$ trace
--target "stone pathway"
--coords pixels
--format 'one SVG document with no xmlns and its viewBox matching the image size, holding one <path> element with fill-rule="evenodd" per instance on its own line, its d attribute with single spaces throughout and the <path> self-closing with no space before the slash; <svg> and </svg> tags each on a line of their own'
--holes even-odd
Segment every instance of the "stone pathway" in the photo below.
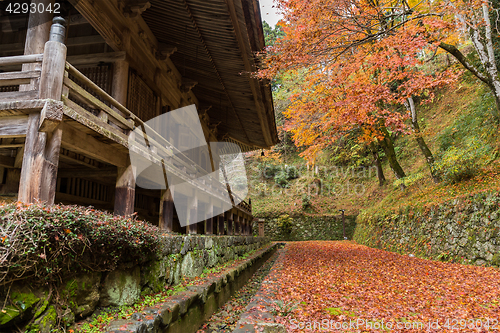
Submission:
<svg viewBox="0 0 500 333">
<path fill-rule="evenodd" d="M 258 269 L 247 283 L 231 297 L 229 301 L 215 313 L 211 317 L 202 327 L 197 333 L 228 333 L 234 330 L 241 314 L 244 312 L 247 305 L 260 287 L 262 282 L 266 277 L 278 256 L 279 252 L 278 250 L 267 262 Z"/>
</svg>

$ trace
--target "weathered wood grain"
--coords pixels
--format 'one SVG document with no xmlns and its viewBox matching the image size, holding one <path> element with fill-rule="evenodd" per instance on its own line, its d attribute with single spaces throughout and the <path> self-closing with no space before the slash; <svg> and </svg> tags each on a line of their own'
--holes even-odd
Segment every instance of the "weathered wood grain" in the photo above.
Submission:
<svg viewBox="0 0 500 333">
<path fill-rule="evenodd" d="M 26 136 L 28 127 L 28 116 L 16 116 L 12 117 L 0 117 L 0 138 L 5 138 L 24 137 Z"/>
<path fill-rule="evenodd" d="M 9 72 L 4 73 L 0 73 L 0 87 L 5 86 L 10 86 L 15 85 L 26 84 L 30 83 L 31 79 L 39 78 L 42 71 L 34 70 L 32 71 Z"/>
<path fill-rule="evenodd" d="M 127 154 L 112 148 L 108 145 L 99 141 L 91 136 L 76 130 L 72 127 L 64 124 L 63 128 L 62 143 L 62 147 L 88 156 L 94 159 L 120 167 L 126 166 L 129 159 Z"/>
</svg>

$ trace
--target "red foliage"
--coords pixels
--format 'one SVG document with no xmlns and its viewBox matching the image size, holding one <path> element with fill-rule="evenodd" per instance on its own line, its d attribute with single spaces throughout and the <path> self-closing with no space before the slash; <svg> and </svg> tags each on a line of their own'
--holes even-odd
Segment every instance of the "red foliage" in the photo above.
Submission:
<svg viewBox="0 0 500 333">
<path fill-rule="evenodd" d="M 336 322 L 345 322 L 361 320 L 376 322 L 421 322 L 425 329 L 393 329 L 392 332 L 425 332 L 429 324 L 438 321 L 441 327 L 431 331 L 450 332 L 460 330 L 466 332 L 483 331 L 469 328 L 474 318 L 475 324 L 479 329 L 479 319 L 484 329 L 489 317 L 490 331 L 498 331 L 500 326 L 498 322 L 500 293 L 500 274 L 497 269 L 440 262 L 400 255 L 347 242 L 313 242 L 288 243 L 285 259 L 277 277 L 278 291 L 276 297 L 282 301 L 298 303 L 299 307 L 287 317 L 278 317 L 278 321 L 286 325 L 288 331 L 305 331 L 296 328 L 298 323 L 317 322 L 326 319 Z M 361 326 L 356 330 L 337 330 L 342 331 L 363 332 L 379 331 Z M 466 320 L 466 327 L 461 326 L 461 320 Z M 333 328 L 326 331 L 338 331 Z M 456 330 L 451 330 L 454 323 Z"/>
</svg>

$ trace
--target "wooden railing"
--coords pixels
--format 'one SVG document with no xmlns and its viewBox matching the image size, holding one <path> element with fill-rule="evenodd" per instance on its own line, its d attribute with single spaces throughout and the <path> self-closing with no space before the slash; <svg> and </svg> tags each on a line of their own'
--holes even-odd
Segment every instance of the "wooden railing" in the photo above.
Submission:
<svg viewBox="0 0 500 333">
<path fill-rule="evenodd" d="M 0 73 L 0 87 L 30 84 L 32 80 L 40 78 L 41 74 L 41 70 L 26 70 L 24 71 L 16 71 Z M 34 63 L 41 63 L 43 59 L 43 54 L 32 54 L 34 55 L 13 56 L 0 58 L 0 69 L 5 67 L 10 69 L 20 65 Z M 0 102 L 37 99 L 39 96 L 39 84 L 35 84 L 28 89 L 30 90 L 20 91 L 0 92 Z"/>
<path fill-rule="evenodd" d="M 222 198 L 226 189 L 218 180 L 211 178 L 207 181 L 195 179 L 205 175 L 206 171 L 176 148 L 167 140 L 146 123 L 117 101 L 101 88 L 66 61 L 66 72 L 63 82 L 64 86 L 62 99 L 65 105 L 72 109 L 77 110 L 80 114 L 84 114 L 91 119 L 96 117 L 107 126 L 107 131 L 114 131 L 117 136 L 127 137 L 121 143 L 132 151 L 141 154 L 146 158 L 152 157 L 153 161 L 164 166 L 166 171 L 170 172 L 178 177 L 194 184 L 200 189 L 217 195 Z M 140 127 L 141 131 L 147 138 L 143 140 L 128 140 L 129 136 L 136 127 Z M 70 99 L 75 99 L 80 103 L 98 111 L 98 115 L 96 116 Z M 248 204 L 242 203 L 237 207 L 251 215 L 251 210 Z M 69 78 L 71 76 L 87 88 L 85 89 L 74 81 Z"/>
<path fill-rule="evenodd" d="M 223 197 L 226 189 L 217 179 L 199 180 L 195 179 L 205 175 L 206 171 L 176 148 L 167 140 L 147 124 L 74 67 L 66 61 L 63 83 L 62 101 L 67 108 L 75 111 L 86 119 L 86 125 L 92 124 L 96 126 L 102 125 L 106 127 L 104 132 L 109 133 L 123 145 L 133 151 L 141 154 L 152 161 L 165 167 L 166 171 L 170 172 L 184 180 L 188 181 L 205 191 Z M 6 102 L 26 100 L 34 100 L 40 98 L 40 91 L 41 69 L 36 70 L 14 71 L 0 73 L 0 87 L 27 85 L 29 90 L 0 92 L 0 102 Z M 41 63 L 43 59 L 43 54 L 28 55 L 7 57 L 0 58 L 0 68 L 16 69 L 24 64 Z M 139 126 L 142 133 L 146 133 L 147 140 L 129 140 L 132 131 Z M 251 207 L 243 201 L 235 207 L 251 215 Z M 97 115 L 89 111 L 86 107 L 97 111 Z"/>
</svg>

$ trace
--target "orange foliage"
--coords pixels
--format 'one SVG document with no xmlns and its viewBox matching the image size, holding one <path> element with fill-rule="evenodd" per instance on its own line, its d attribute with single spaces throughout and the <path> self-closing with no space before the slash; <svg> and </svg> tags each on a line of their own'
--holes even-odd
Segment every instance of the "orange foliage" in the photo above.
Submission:
<svg viewBox="0 0 500 333">
<path fill-rule="evenodd" d="M 357 129 L 362 132 L 361 140 L 369 142 L 381 137 L 380 127 L 386 127 L 393 131 L 408 132 L 405 121 L 408 117 L 404 104 L 408 98 L 418 96 L 425 100 L 432 99 L 434 88 L 448 84 L 457 78 L 457 73 L 449 69 L 439 72 L 427 68 L 426 63 L 429 53 L 433 53 L 437 46 L 429 42 L 429 30 L 447 27 L 444 22 L 430 18 L 424 22 L 414 19 L 404 22 L 389 18 L 390 11 L 383 6 L 400 6 L 400 1 L 376 6 L 370 1 L 279 0 L 287 22 L 283 25 L 287 35 L 273 46 L 265 62 L 267 66 L 259 73 L 263 77 L 272 77 L 286 71 L 307 71 L 301 91 L 291 97 L 292 102 L 285 114 L 289 120 L 285 127 L 293 132 L 296 143 L 308 148 L 302 155 L 312 161 L 316 154 L 347 131 Z M 411 12 L 404 4 L 399 10 Z M 428 17 L 428 13 L 421 13 L 415 17 Z M 393 14 L 401 18 L 405 18 L 403 14 Z"/>
</svg>

